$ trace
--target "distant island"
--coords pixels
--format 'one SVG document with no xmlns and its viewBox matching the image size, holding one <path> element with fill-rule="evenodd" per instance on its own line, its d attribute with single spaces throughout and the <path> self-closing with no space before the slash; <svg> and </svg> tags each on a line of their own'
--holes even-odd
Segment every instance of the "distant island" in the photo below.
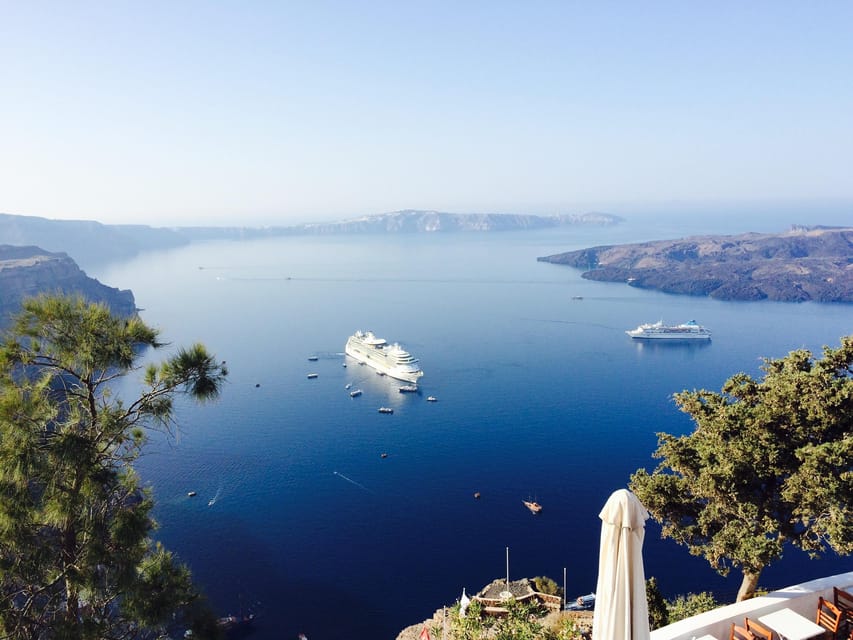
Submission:
<svg viewBox="0 0 853 640">
<path fill-rule="evenodd" d="M 418 210 L 402 210 L 388 213 L 373 215 L 332 223 L 311 223 L 288 228 L 292 231 L 307 233 L 413 233 L 505 231 L 548 228 L 572 225 L 612 225 L 621 222 L 622 218 L 610 214 L 593 212 L 581 214 L 567 214 L 548 216 L 486 213 L 476 214 L 465 214 Z"/>
<path fill-rule="evenodd" d="M 619 217 L 603 213 L 568 214 L 551 216 L 511 214 L 462 214 L 415 210 L 404 210 L 336 222 L 264 227 L 181 227 L 159 228 L 143 225 L 111 225 L 85 220 L 55 220 L 39 217 L 0 213 L 0 326 L 6 324 L 11 314 L 19 311 L 22 299 L 42 293 L 79 293 L 96 302 L 105 302 L 118 314 L 125 315 L 135 311 L 133 293 L 109 287 L 87 276 L 83 269 L 114 261 L 125 260 L 145 251 L 166 250 L 197 242 L 231 240 L 237 241 L 282 236 L 338 234 L 374 234 L 479 232 L 543 229 L 571 225 L 612 225 L 623 221 Z"/>
<path fill-rule="evenodd" d="M 355 218 L 342 221 L 281 226 L 238 227 L 232 226 L 155 227 L 144 225 L 111 225 L 85 220 L 70 221 L 0 213 L 0 244 L 23 246 L 34 245 L 49 251 L 67 252 L 83 267 L 116 260 L 122 260 L 144 251 L 169 249 L 197 242 L 221 240 L 246 240 L 282 236 L 340 234 L 444 233 L 461 232 L 489 232 L 553 228 L 571 225 L 613 225 L 624 221 L 619 216 L 603 213 L 565 214 L 549 216 L 492 213 L 464 214 L 410 209 Z"/>
<path fill-rule="evenodd" d="M 129 316 L 137 312 L 132 291 L 109 287 L 86 275 L 70 257 L 63 253 L 51 253 L 37 247 L 0 245 L 0 311 L 0 327 L 8 325 L 11 316 L 21 310 L 21 304 L 24 299 L 44 293 L 78 294 L 93 302 L 105 303 L 116 315 Z"/>
<path fill-rule="evenodd" d="M 853 228 L 838 228 L 794 226 L 787 232 L 776 234 L 750 233 L 732 236 L 697 236 L 682 239 L 596 247 L 542 257 L 538 261 L 567 265 L 585 270 L 581 277 L 595 281 L 623 282 L 633 286 L 676 294 L 703 296 L 724 300 L 768 300 L 792 302 L 853 302 Z"/>
<path fill-rule="evenodd" d="M 175 230 L 188 240 L 197 241 L 220 239 L 249 239 L 265 237 L 307 235 L 359 234 L 440 233 L 475 232 L 497 232 L 554 228 L 572 225 L 613 225 L 624 221 L 619 216 L 603 213 L 565 214 L 546 216 L 519 214 L 473 213 L 468 214 L 409 209 L 386 213 L 370 215 L 334 222 L 310 223 L 288 226 L 250 227 L 182 227 Z"/>
</svg>

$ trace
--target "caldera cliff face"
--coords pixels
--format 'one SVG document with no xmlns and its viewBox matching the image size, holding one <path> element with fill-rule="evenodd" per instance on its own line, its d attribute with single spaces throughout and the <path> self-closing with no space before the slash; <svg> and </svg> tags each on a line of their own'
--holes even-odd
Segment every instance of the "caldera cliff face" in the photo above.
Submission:
<svg viewBox="0 0 853 640">
<path fill-rule="evenodd" d="M 542 261 L 585 269 L 582 277 L 592 280 L 627 283 L 633 286 L 658 290 L 669 293 L 705 296 L 726 300 L 766 300 L 797 302 L 853 302 L 853 228 L 795 228 L 788 232 L 779 234 L 746 234 L 734 236 L 699 236 L 682 239 L 597 247 L 537 258 Z"/>
<path fill-rule="evenodd" d="M 132 291 L 118 289 L 104 285 L 95 279 L 88 277 L 66 253 L 52 253 L 33 246 L 23 246 L 0 245 L 0 326 L 6 326 L 12 315 L 20 311 L 23 299 L 43 294 L 80 295 L 92 302 L 105 303 L 115 315 L 128 316 L 137 312 Z"/>
</svg>

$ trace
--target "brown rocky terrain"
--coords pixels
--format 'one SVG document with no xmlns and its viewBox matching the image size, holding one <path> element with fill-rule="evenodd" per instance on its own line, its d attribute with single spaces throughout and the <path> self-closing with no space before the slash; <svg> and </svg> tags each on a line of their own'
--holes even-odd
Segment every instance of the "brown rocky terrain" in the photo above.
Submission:
<svg viewBox="0 0 853 640">
<path fill-rule="evenodd" d="M 726 300 L 769 300 L 793 302 L 853 302 L 853 228 L 794 227 L 788 232 L 777 234 L 751 233 L 733 236 L 702 236 L 634 244 L 596 247 L 538 258 L 539 261 L 568 265 L 586 270 L 581 276 L 587 279 L 612 282 L 624 282 L 637 287 L 659 290 L 667 293 L 706 296 Z"/>
<path fill-rule="evenodd" d="M 43 293 L 79 294 L 91 301 L 106 303 L 115 314 L 126 316 L 136 312 L 134 297 L 131 291 L 109 287 L 86 275 L 66 253 L 52 253 L 33 246 L 23 246 L 0 245 L 0 327 L 7 325 L 11 315 L 19 311 L 23 300 Z"/>
</svg>

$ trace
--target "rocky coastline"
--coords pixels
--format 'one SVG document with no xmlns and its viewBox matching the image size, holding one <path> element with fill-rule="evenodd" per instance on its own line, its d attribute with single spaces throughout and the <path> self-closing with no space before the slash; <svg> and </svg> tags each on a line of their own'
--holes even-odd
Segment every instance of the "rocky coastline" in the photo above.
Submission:
<svg viewBox="0 0 853 640">
<path fill-rule="evenodd" d="M 582 277 L 590 280 L 625 283 L 637 287 L 657 290 L 668 293 L 710 297 L 722 300 L 853 303 L 853 228 L 797 227 L 778 235 L 753 233 L 731 236 L 702 236 L 633 244 L 601 246 L 536 258 L 538 261 L 567 265 L 584 270 Z"/>
<path fill-rule="evenodd" d="M 107 286 L 90 277 L 65 253 L 53 253 L 34 246 L 22 246 L 0 245 L 0 327 L 6 326 L 12 316 L 20 310 L 23 299 L 41 294 L 78 294 L 93 302 L 104 303 L 117 315 L 129 316 L 137 312 L 133 292 Z"/>
</svg>

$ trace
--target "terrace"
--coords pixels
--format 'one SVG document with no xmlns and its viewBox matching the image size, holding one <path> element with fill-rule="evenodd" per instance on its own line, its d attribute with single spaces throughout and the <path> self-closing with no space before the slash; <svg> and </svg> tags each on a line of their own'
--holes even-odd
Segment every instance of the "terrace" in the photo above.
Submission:
<svg viewBox="0 0 853 640">
<path fill-rule="evenodd" d="M 728 640 L 732 623 L 743 626 L 745 617 L 755 621 L 766 615 L 787 608 L 797 613 L 811 621 L 815 620 L 819 596 L 832 602 L 833 598 L 833 586 L 848 591 L 853 591 L 853 571 L 815 580 L 778 590 L 759 597 L 725 606 L 671 624 L 651 632 L 651 640 Z"/>
</svg>

